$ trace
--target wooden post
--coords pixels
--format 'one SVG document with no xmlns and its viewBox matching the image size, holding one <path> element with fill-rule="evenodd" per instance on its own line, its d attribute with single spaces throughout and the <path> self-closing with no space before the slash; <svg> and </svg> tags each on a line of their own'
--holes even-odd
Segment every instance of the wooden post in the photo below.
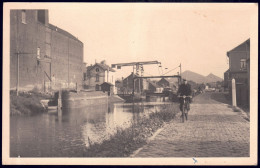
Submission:
<svg viewBox="0 0 260 168">
<path fill-rule="evenodd" d="M 135 84 L 134 73 L 133 76 L 133 88 L 132 97 L 134 103 L 134 96 L 135 88 Z"/>
<path fill-rule="evenodd" d="M 235 108 L 237 106 L 236 97 L 236 83 L 234 77 L 232 80 L 232 104 Z"/>
<path fill-rule="evenodd" d="M 61 96 L 62 92 L 63 91 L 59 90 L 58 99 L 57 109 L 58 111 L 58 115 L 62 115 L 62 110 L 61 112 L 62 106 L 62 99 L 61 98 L 62 94 Z"/>
<path fill-rule="evenodd" d="M 182 76 L 181 67 L 181 63 L 180 65 L 180 83 L 182 83 Z"/>
</svg>

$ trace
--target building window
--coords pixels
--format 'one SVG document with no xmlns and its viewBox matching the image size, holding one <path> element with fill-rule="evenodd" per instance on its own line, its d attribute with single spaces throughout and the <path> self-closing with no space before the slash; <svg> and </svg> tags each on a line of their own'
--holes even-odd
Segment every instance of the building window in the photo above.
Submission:
<svg viewBox="0 0 260 168">
<path fill-rule="evenodd" d="M 40 48 L 38 46 L 37 51 L 37 59 L 40 59 Z"/>
<path fill-rule="evenodd" d="M 99 68 L 96 68 L 96 72 L 99 72 Z"/>
<path fill-rule="evenodd" d="M 26 11 L 24 10 L 22 10 L 22 23 L 26 24 Z"/>
<path fill-rule="evenodd" d="M 37 15 L 38 21 L 38 22 L 42 22 L 40 23 L 45 24 L 45 10 L 38 10 L 37 13 L 38 17 Z"/>
<path fill-rule="evenodd" d="M 246 68 L 246 59 L 241 59 L 240 62 L 240 66 L 241 70 L 245 70 Z"/>
<path fill-rule="evenodd" d="M 99 82 L 99 76 L 100 75 L 96 74 L 96 82 Z"/>
</svg>

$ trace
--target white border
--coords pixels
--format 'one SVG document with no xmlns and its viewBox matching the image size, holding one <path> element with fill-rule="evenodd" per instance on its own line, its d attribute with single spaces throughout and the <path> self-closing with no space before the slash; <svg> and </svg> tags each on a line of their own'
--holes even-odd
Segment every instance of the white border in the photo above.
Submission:
<svg viewBox="0 0 260 168">
<path fill-rule="evenodd" d="M 2 142 L 2 163 L 5 165 L 32 165 L 82 165 L 194 165 L 192 158 L 9 158 L 9 152 L 10 147 L 9 144 L 10 131 L 9 124 L 9 84 L 10 78 L 9 74 L 10 70 L 9 62 L 10 48 L 10 17 L 9 13 L 10 9 L 48 8 L 45 6 L 56 4 L 54 3 L 4 3 L 3 10 L 3 82 L 3 88 L 2 103 L 3 107 L 2 112 L 2 133 L 3 137 Z M 215 158 L 211 157 L 207 158 L 195 158 L 199 161 L 197 165 L 256 165 L 257 163 L 257 124 L 258 111 L 257 107 L 258 93 L 258 43 L 258 4 L 249 4 L 243 3 L 242 5 L 249 7 L 252 14 L 251 16 L 250 35 L 250 45 L 251 43 L 250 51 L 251 55 L 250 66 L 250 105 L 251 109 L 250 126 L 250 158 L 241 157 L 237 157 Z M 196 6 L 202 9 L 205 4 L 198 4 L 190 3 L 188 4 L 192 9 Z M 229 4 L 228 4 L 231 10 L 241 7 L 241 4 Z M 225 6 L 226 4 L 210 4 L 213 5 Z M 140 6 L 145 6 L 147 5 L 139 2 Z M 180 4 L 175 3 L 176 7 Z M 148 4 L 152 6 L 157 4 Z M 118 5 L 115 2 L 114 5 Z M 183 2 L 179 5 L 183 5 Z"/>
</svg>

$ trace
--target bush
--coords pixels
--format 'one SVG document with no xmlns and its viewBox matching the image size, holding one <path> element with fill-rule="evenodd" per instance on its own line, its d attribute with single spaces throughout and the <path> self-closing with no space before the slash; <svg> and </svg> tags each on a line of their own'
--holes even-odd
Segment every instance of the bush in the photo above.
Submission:
<svg viewBox="0 0 260 168">
<path fill-rule="evenodd" d="M 41 103 L 41 99 L 51 98 L 50 97 L 50 95 L 46 95 L 41 93 L 35 92 L 23 92 L 19 93 L 19 96 L 16 96 L 16 92 L 12 92 L 14 91 L 10 92 L 10 115 L 26 115 L 44 112 L 44 108 Z"/>
</svg>

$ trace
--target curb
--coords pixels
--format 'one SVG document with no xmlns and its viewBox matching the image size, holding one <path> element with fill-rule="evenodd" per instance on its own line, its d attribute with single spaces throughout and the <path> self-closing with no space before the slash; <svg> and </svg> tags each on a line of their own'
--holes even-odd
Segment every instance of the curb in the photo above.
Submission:
<svg viewBox="0 0 260 168">
<path fill-rule="evenodd" d="M 234 110 L 238 110 L 242 116 L 242 118 L 249 122 L 250 122 L 250 119 L 247 114 L 244 110 L 237 106 L 232 106 L 233 111 Z"/>
</svg>

